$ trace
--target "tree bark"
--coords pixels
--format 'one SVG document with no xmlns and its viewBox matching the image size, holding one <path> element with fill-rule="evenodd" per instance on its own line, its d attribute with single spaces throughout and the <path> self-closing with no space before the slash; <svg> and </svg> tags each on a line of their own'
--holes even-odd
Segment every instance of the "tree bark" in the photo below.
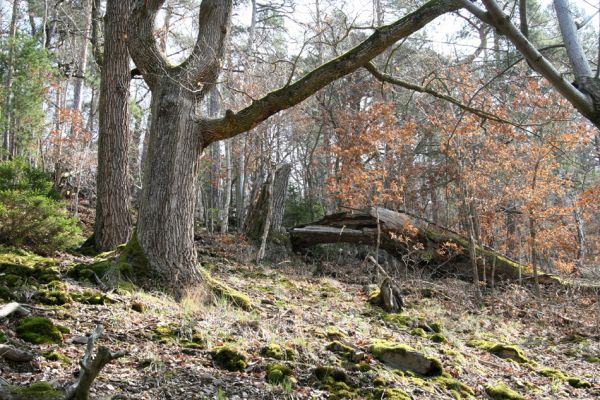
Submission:
<svg viewBox="0 0 600 400">
<path fill-rule="evenodd" d="M 267 180 L 258 191 L 257 197 L 251 206 L 249 211 L 245 230 L 246 234 L 251 240 L 258 241 L 262 238 L 270 207 L 271 209 L 270 228 L 275 231 L 280 231 L 285 205 L 285 200 L 287 193 L 287 189 L 291 168 L 291 164 L 282 164 L 275 169 L 275 171 L 271 171 Z M 272 191 L 272 196 L 269 195 L 270 191 Z M 274 173 L 274 180 L 272 176 Z"/>
<path fill-rule="evenodd" d="M 128 241 L 132 230 L 132 222 L 129 210 L 130 196 L 130 189 L 128 177 L 128 157 L 129 123 L 128 109 L 130 77 L 129 60 L 127 45 L 127 37 L 129 2 L 120 0 L 108 0 L 104 27 L 105 35 L 99 107 L 100 116 L 98 154 L 96 218 L 94 230 L 96 247 L 101 251 L 109 250 Z"/>
</svg>

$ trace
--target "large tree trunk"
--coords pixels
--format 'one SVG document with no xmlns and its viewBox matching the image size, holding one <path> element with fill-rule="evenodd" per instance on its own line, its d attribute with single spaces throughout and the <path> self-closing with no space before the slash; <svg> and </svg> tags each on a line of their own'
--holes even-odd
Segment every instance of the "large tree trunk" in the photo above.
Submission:
<svg viewBox="0 0 600 400">
<path fill-rule="evenodd" d="M 129 211 L 130 189 L 128 177 L 128 147 L 129 123 L 128 110 L 130 75 L 127 45 L 127 34 L 129 6 L 128 1 L 116 0 L 108 0 L 105 22 L 105 37 L 103 63 L 101 74 L 101 87 L 99 107 L 100 121 L 99 130 L 96 219 L 94 228 L 96 248 L 104 252 L 128 241 L 132 230 L 132 221 Z"/>
<path fill-rule="evenodd" d="M 201 281 L 202 277 L 198 270 L 194 245 L 194 209 L 196 197 L 196 181 L 199 164 L 199 156 L 203 148 L 201 137 L 195 129 L 192 119 L 195 109 L 194 98 L 184 87 L 166 77 L 153 86 L 152 115 L 137 231 L 137 238 L 149 261 L 154 282 L 167 290 L 171 289 L 176 297 L 183 295 L 182 288 L 189 287 Z"/>
</svg>

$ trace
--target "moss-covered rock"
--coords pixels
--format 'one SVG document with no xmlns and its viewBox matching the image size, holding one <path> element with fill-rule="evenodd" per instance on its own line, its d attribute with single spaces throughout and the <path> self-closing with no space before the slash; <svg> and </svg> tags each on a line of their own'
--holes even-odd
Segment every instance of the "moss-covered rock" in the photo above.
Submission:
<svg viewBox="0 0 600 400">
<path fill-rule="evenodd" d="M 494 385 L 486 385 L 485 388 L 486 393 L 494 400 L 525 400 L 527 399 L 515 391 L 511 389 L 503 383 L 499 383 Z"/>
<path fill-rule="evenodd" d="M 50 361 L 59 362 L 62 364 L 66 365 L 70 364 L 70 361 L 68 357 L 61 353 L 55 350 L 51 350 L 53 351 L 49 351 L 42 354 L 45 359 Z"/>
<path fill-rule="evenodd" d="M 49 305 L 63 305 L 71 302 L 72 298 L 68 291 L 66 286 L 63 282 L 59 281 L 54 281 L 49 283 L 39 290 L 33 297 L 34 300 L 42 304 Z"/>
<path fill-rule="evenodd" d="M 567 377 L 567 383 L 571 386 L 575 388 L 591 388 L 592 384 L 591 383 L 580 378 L 574 377 Z"/>
<path fill-rule="evenodd" d="M 288 347 L 283 347 L 278 344 L 274 343 L 270 343 L 270 344 L 261 348 L 260 353 L 263 357 L 267 357 L 272 358 L 278 360 L 296 360 L 296 352 L 292 348 Z"/>
<path fill-rule="evenodd" d="M 11 393 L 14 395 L 18 396 L 19 399 L 24 400 L 42 400 L 59 399 L 63 398 L 63 393 L 55 388 L 50 384 L 46 382 L 37 382 L 32 384 L 28 387 L 20 388 L 12 388 Z"/>
<path fill-rule="evenodd" d="M 432 341 L 436 343 L 447 343 L 448 341 L 444 334 L 440 333 L 435 333 L 431 335 L 430 334 L 429 339 Z"/>
<path fill-rule="evenodd" d="M 4 285 L 0 285 L 0 300 L 9 301 L 13 301 L 16 297 L 14 291 L 10 289 L 6 286 Z"/>
<path fill-rule="evenodd" d="M 180 343 L 181 346 L 185 348 L 198 350 L 207 348 L 208 343 L 207 338 L 203 335 L 197 332 L 196 332 L 192 334 L 191 340 L 182 340 Z"/>
<path fill-rule="evenodd" d="M 3 331 L 0 331 L 0 344 L 6 343 L 7 341 L 7 339 Z"/>
<path fill-rule="evenodd" d="M 419 327 L 412 329 L 410 333 L 411 333 L 411 335 L 420 337 L 424 338 L 427 337 L 427 334 L 423 328 Z"/>
<path fill-rule="evenodd" d="M 60 278 L 60 272 L 57 267 L 59 263 L 55 260 L 50 258 L 42 257 L 20 249 L 0 247 L 0 275 L 3 276 L 3 284 L 11 289 L 25 285 L 37 285 L 51 282 Z"/>
<path fill-rule="evenodd" d="M 352 360 L 355 352 L 355 350 L 351 347 L 339 341 L 333 341 L 326 346 L 326 349 L 347 359 Z"/>
<path fill-rule="evenodd" d="M 131 304 L 131 309 L 139 313 L 144 313 L 146 307 L 144 303 L 137 301 L 132 301 Z"/>
<path fill-rule="evenodd" d="M 81 293 L 72 293 L 71 297 L 76 301 L 83 304 L 96 305 L 102 305 L 111 304 L 112 300 L 106 295 L 101 292 L 93 290 L 85 290 Z"/>
<path fill-rule="evenodd" d="M 238 350 L 232 347 L 228 346 L 220 346 L 215 348 L 210 352 L 214 362 L 219 367 L 225 369 L 229 371 L 242 371 L 247 368 L 246 357 Z"/>
<path fill-rule="evenodd" d="M 205 269 L 201 269 L 205 281 L 213 294 L 218 298 L 224 299 L 231 304 L 244 310 L 248 311 L 252 310 L 252 303 L 250 297 L 232 288 L 224 283 L 213 278 Z"/>
<path fill-rule="evenodd" d="M 438 321 L 435 321 L 428 324 L 428 326 L 436 333 L 442 333 L 444 327 L 443 323 Z"/>
<path fill-rule="evenodd" d="M 61 343 L 63 340 L 63 336 L 60 327 L 52 323 L 49 319 L 41 317 L 27 317 L 20 322 L 16 329 L 17 336 L 26 341 L 34 344 Z"/>
<path fill-rule="evenodd" d="M 280 384 L 287 380 L 287 381 L 291 380 L 288 378 L 292 377 L 292 372 L 291 368 L 287 367 L 286 365 L 280 364 L 268 364 L 266 372 L 266 381 L 272 384 Z"/>
<path fill-rule="evenodd" d="M 467 346 L 474 347 L 486 350 L 492 354 L 504 359 L 510 359 L 516 362 L 521 363 L 530 363 L 530 360 L 526 356 L 523 350 L 517 346 L 513 345 L 509 345 L 483 340 L 476 339 L 468 341 Z"/>
<path fill-rule="evenodd" d="M 346 332 L 335 326 L 328 326 L 325 331 L 325 333 L 326 337 L 332 340 L 337 340 L 346 338 L 348 336 Z"/>
<path fill-rule="evenodd" d="M 411 371 L 420 375 L 427 376 L 440 376 L 443 372 L 443 368 L 441 362 L 436 358 L 432 357 L 428 357 L 417 351 L 409 346 L 382 341 L 376 341 L 370 347 L 370 351 L 374 357 L 391 367 L 403 371 Z"/>
<path fill-rule="evenodd" d="M 329 391 L 329 399 L 352 399 L 358 397 L 357 389 L 352 386 L 346 372 L 340 368 L 327 366 L 320 366 L 314 369 L 313 374 L 320 382 L 319 389 Z"/>
<path fill-rule="evenodd" d="M 469 386 L 459 381 L 448 374 L 444 373 L 443 375 L 435 379 L 435 383 L 439 386 L 451 392 L 454 397 L 458 397 L 459 399 L 472 397 L 475 395 L 475 391 Z"/>
<path fill-rule="evenodd" d="M 401 389 L 397 388 L 376 388 L 371 394 L 368 398 L 375 400 L 383 399 L 394 400 L 413 400 L 406 392 Z"/>
</svg>

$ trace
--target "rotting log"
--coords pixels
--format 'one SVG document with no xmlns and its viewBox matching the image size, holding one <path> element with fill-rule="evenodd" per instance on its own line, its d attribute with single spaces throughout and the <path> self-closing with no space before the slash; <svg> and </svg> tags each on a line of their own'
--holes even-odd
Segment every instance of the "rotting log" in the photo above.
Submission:
<svg viewBox="0 0 600 400">
<path fill-rule="evenodd" d="M 376 246 L 379 239 L 379 247 L 401 260 L 409 260 L 415 266 L 429 267 L 437 273 L 453 273 L 467 277 L 471 275 L 468 253 L 468 239 L 454 232 L 412 215 L 378 207 L 374 207 L 366 210 L 354 210 L 329 215 L 318 221 L 289 229 L 291 243 L 294 251 L 301 252 L 307 248 L 318 244 L 349 243 Z M 491 276 L 491 267 L 495 264 L 495 274 L 498 279 L 508 280 L 529 279 L 531 275 L 530 268 L 496 252 L 492 249 L 478 247 L 477 251 L 480 275 L 484 270 L 484 257 L 487 276 Z"/>
</svg>

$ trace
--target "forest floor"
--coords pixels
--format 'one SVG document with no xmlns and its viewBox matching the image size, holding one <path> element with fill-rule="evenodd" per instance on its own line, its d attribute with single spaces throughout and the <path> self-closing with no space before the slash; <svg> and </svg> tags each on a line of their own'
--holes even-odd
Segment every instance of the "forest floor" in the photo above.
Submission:
<svg viewBox="0 0 600 400">
<path fill-rule="evenodd" d="M 161 399 L 382 399 L 458 399 L 462 398 L 533 399 L 590 399 L 600 397 L 600 335 L 597 296 L 563 288 L 546 287 L 540 299 L 535 299 L 530 288 L 511 284 L 487 294 L 477 303 L 468 283 L 453 279 L 429 280 L 412 274 L 399 279 L 404 290 L 405 311 L 394 316 L 369 303 L 365 285 L 369 280 L 359 262 L 343 264 L 323 263 L 315 276 L 315 267 L 294 256 L 277 263 L 259 265 L 250 261 L 253 249 L 236 236 L 222 236 L 204 240 L 199 259 L 212 276 L 250 297 L 252 309 L 244 310 L 220 297 L 210 305 L 199 304 L 202 293 L 192 294 L 180 304 L 166 296 L 121 284 L 117 290 L 102 290 L 96 285 L 69 278 L 67 272 L 76 264 L 90 264 L 98 259 L 64 255 L 57 264 L 67 297 L 65 305 L 47 305 L 48 285 L 34 285 L 34 278 L 6 279 L 9 274 L 0 270 L 0 288 L 3 281 L 12 285 L 4 295 L 17 295 L 20 302 L 33 305 L 32 315 L 49 318 L 53 323 L 66 327 L 59 343 L 35 345 L 22 340 L 16 332 L 21 318 L 0 319 L 0 332 L 11 345 L 30 349 L 38 355 L 31 363 L 16 363 L 0 359 L 0 382 L 21 388 L 41 380 L 59 388 L 73 382 L 85 349 L 85 336 L 101 323 L 107 331 L 100 342 L 114 351 L 127 351 L 127 355 L 106 366 L 92 387 L 92 398 Z M 440 360 L 445 374 L 427 377 L 408 371 L 401 371 L 377 360 L 373 345 L 381 342 L 408 345 L 425 356 Z M 0 265 L 23 263 L 24 258 L 5 249 L 0 252 Z M 224 363 L 236 372 L 219 367 L 218 349 L 232 349 Z M 505 352 L 493 352 L 493 345 L 510 345 Z"/>
</svg>

